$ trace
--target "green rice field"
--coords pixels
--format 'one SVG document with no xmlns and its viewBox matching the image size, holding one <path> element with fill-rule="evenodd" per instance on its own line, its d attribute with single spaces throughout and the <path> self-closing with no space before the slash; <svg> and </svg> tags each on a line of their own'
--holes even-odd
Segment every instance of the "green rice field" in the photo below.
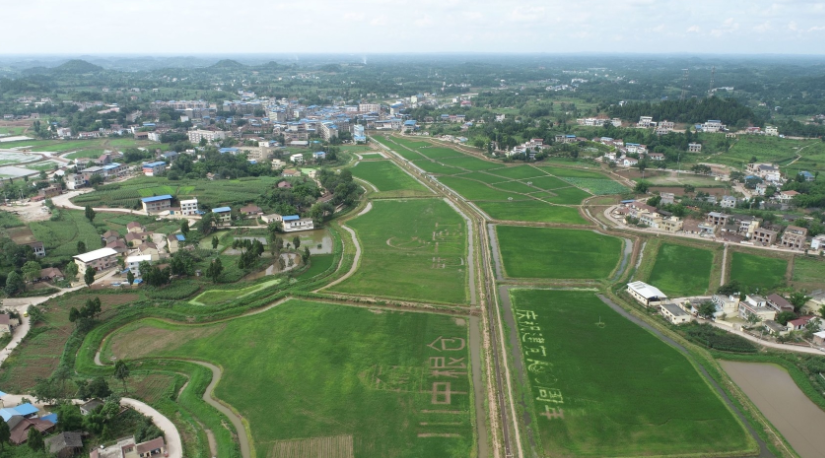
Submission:
<svg viewBox="0 0 825 458">
<path fill-rule="evenodd" d="M 462 304 L 467 303 L 466 229 L 464 220 L 442 199 L 415 199 L 411 200 L 373 201 L 371 210 L 346 224 L 357 232 L 362 249 L 362 258 L 358 269 L 353 276 L 331 290 L 346 293 L 445 303 Z"/>
<path fill-rule="evenodd" d="M 592 293 L 584 292 L 517 289 L 510 291 L 523 359 L 529 381 L 526 409 L 535 441 L 535 456 L 586 457 L 626 457 L 684 455 L 698 456 L 745 455 L 757 449 L 743 427 L 683 354 L 605 305 Z"/>
<path fill-rule="evenodd" d="M 598 279 L 607 278 L 618 265 L 622 243 L 620 239 L 599 234 L 589 230 L 563 229 L 497 225 L 496 230 L 505 276 L 516 278 L 581 279 Z"/>
<path fill-rule="evenodd" d="M 823 285 L 819 288 L 825 286 L 825 259 L 818 259 L 807 257 L 797 256 L 794 261 L 792 280 L 795 282 L 818 285 Z"/>
<path fill-rule="evenodd" d="M 670 297 L 678 297 L 702 295 L 707 292 L 709 285 L 713 259 L 713 253 L 707 250 L 680 245 L 664 243 L 659 250 L 648 283 L 652 284 Z"/>
<path fill-rule="evenodd" d="M 386 191 L 407 190 L 420 191 L 425 194 L 431 194 L 428 190 L 416 180 L 397 166 L 392 161 L 376 161 L 374 162 L 361 162 L 356 166 L 351 169 L 353 176 L 364 180 L 372 184 L 380 191 Z"/>
<path fill-rule="evenodd" d="M 515 200 L 507 202 L 487 202 L 481 201 L 473 203 L 492 218 L 497 220 L 508 221 L 549 222 L 585 225 L 591 224 L 580 215 L 577 209 L 572 207 L 554 206 L 538 200 L 520 201 Z"/>
<path fill-rule="evenodd" d="M 786 285 L 785 277 L 788 264 L 787 260 L 760 256 L 738 252 L 733 252 L 730 270 L 729 281 L 737 281 L 750 292 L 754 292 L 759 291 L 765 293 L 775 288 Z"/>
<path fill-rule="evenodd" d="M 291 300 L 261 314 L 211 325 L 189 326 L 148 319 L 126 325 L 109 338 L 103 350 L 104 358 L 180 357 L 211 362 L 223 368 L 222 378 L 213 395 L 234 408 L 248 423 L 256 456 L 283 456 L 284 450 L 311 447 L 326 451 L 311 456 L 382 458 L 392 456 L 447 458 L 474 456 L 471 382 L 468 376 L 468 326 L 454 317 L 421 313 L 405 313 L 295 300 Z"/>
</svg>

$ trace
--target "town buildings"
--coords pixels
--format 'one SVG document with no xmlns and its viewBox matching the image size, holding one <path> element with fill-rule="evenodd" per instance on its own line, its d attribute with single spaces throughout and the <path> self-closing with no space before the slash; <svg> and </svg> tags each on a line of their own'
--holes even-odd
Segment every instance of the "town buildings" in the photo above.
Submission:
<svg viewBox="0 0 825 458">
<path fill-rule="evenodd" d="M 297 215 L 292 215 L 288 216 L 282 216 L 282 223 L 284 232 L 293 232 L 310 230 L 314 230 L 314 224 L 312 218 L 301 218 Z"/>
<path fill-rule="evenodd" d="M 102 271 L 117 266 L 117 251 L 111 248 L 101 248 L 89 252 L 74 256 L 73 258 L 78 267 L 78 274 L 82 277 L 87 269 L 92 269 L 96 271 Z"/>
<path fill-rule="evenodd" d="M 183 200 L 180 201 L 180 210 L 182 215 L 187 216 L 191 216 L 199 214 L 198 201 L 196 197 L 191 199 Z"/>
<path fill-rule="evenodd" d="M 148 214 L 157 213 L 165 211 L 171 209 L 171 204 L 173 197 L 167 194 L 159 196 L 149 197 L 141 199 L 143 210 Z"/>
</svg>

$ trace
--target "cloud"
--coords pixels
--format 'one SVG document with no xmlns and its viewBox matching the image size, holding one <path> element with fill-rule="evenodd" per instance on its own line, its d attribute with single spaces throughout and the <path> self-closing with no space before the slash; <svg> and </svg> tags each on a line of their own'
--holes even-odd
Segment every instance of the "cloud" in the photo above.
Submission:
<svg viewBox="0 0 825 458">
<path fill-rule="evenodd" d="M 770 21 L 766 21 L 753 27 L 753 30 L 759 33 L 764 33 L 770 31 L 772 28 L 771 23 Z"/>
<path fill-rule="evenodd" d="M 428 15 L 425 15 L 425 16 L 414 21 L 414 25 L 417 27 L 422 28 L 429 28 L 433 27 L 435 23 L 434 22 L 432 18 Z"/>
<path fill-rule="evenodd" d="M 715 37 L 719 37 L 723 35 L 732 33 L 739 29 L 739 24 L 732 18 L 727 18 L 723 23 L 721 27 L 717 28 L 711 30 L 710 34 Z"/>
<path fill-rule="evenodd" d="M 689 27 L 686 30 L 687 33 L 699 33 L 701 29 L 700 28 L 698 25 L 693 25 Z"/>
<path fill-rule="evenodd" d="M 540 6 L 528 6 L 524 7 L 518 7 L 512 11 L 511 11 L 509 16 L 510 20 L 517 22 L 536 22 L 542 20 L 545 15 L 545 8 Z"/>
<path fill-rule="evenodd" d="M 376 17 L 370 21 L 370 25 L 377 26 L 382 26 L 387 25 L 388 21 L 387 16 L 383 15 Z"/>
</svg>

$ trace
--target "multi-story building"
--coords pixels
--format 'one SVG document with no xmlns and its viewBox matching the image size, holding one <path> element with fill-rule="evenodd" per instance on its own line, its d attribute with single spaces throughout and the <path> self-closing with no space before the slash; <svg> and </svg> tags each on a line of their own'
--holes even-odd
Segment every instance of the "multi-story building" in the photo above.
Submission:
<svg viewBox="0 0 825 458">
<path fill-rule="evenodd" d="M 627 291 L 632 297 L 643 305 L 648 306 L 658 304 L 662 301 L 667 300 L 667 296 L 661 291 L 653 286 L 640 281 L 638 281 L 627 284 Z"/>
<path fill-rule="evenodd" d="M 145 176 L 157 176 L 165 173 L 166 163 L 162 161 L 156 161 L 142 164 L 142 171 Z"/>
<path fill-rule="evenodd" d="M 198 206 L 198 202 L 197 198 L 186 200 L 181 200 L 180 203 L 181 214 L 185 216 L 193 215 L 197 215 L 199 211 Z"/>
<path fill-rule="evenodd" d="M 173 198 L 171 195 L 162 195 L 160 196 L 149 197 L 141 199 L 142 203 L 143 209 L 147 214 L 162 212 L 171 208 L 171 202 Z"/>
<path fill-rule="evenodd" d="M 706 218 L 706 222 L 711 225 L 718 226 L 725 226 L 728 222 L 729 215 L 717 212 L 709 212 Z"/>
<path fill-rule="evenodd" d="M 320 131 L 321 135 L 324 140 L 329 141 L 334 138 L 338 138 L 338 129 L 337 125 L 331 122 L 325 122 L 320 125 Z"/>
<path fill-rule="evenodd" d="M 216 208 L 212 210 L 215 220 L 221 223 L 227 223 L 231 221 L 231 208 L 227 206 L 228 207 L 222 207 Z"/>
<path fill-rule="evenodd" d="M 125 260 L 125 267 L 133 273 L 136 277 L 140 275 L 139 267 L 141 263 L 146 262 L 151 264 L 152 260 L 152 255 L 134 255 L 132 256 L 128 256 Z"/>
<path fill-rule="evenodd" d="M 702 145 L 698 143 L 689 143 L 688 148 L 688 152 L 693 153 L 700 153 L 702 150 Z"/>
<path fill-rule="evenodd" d="M 764 297 L 756 295 L 747 295 L 745 301 L 740 301 L 739 306 L 739 316 L 746 319 L 749 315 L 754 315 L 761 320 L 774 320 L 776 317 L 776 310 L 773 308 L 768 306 L 767 301 Z"/>
<path fill-rule="evenodd" d="M 117 251 L 108 247 L 106 248 L 102 248 L 78 255 L 73 256 L 74 261 L 78 267 L 78 272 L 81 277 L 84 276 L 87 269 L 92 269 L 95 271 L 102 271 L 117 266 Z"/>
<path fill-rule="evenodd" d="M 737 203 L 737 199 L 735 197 L 731 196 L 723 196 L 719 204 L 723 208 L 735 208 Z"/>
<path fill-rule="evenodd" d="M 364 126 L 356 124 L 352 126 L 352 136 L 354 141 L 359 142 L 366 142 L 367 140 L 365 134 Z"/>
<path fill-rule="evenodd" d="M 659 224 L 659 228 L 667 232 L 671 233 L 675 233 L 681 231 L 683 227 L 684 223 L 682 219 L 674 216 L 662 219 Z"/>
<path fill-rule="evenodd" d="M 750 239 L 755 243 L 760 244 L 764 246 L 769 246 L 773 244 L 776 240 L 777 232 L 775 231 L 764 228 L 758 228 L 753 231 L 753 235 Z"/>
<path fill-rule="evenodd" d="M 376 103 L 361 103 L 358 107 L 358 111 L 362 113 L 367 113 L 374 112 L 378 113 L 381 109 L 380 104 Z"/>
<path fill-rule="evenodd" d="M 781 238 L 781 246 L 792 249 L 800 250 L 804 250 L 807 244 L 807 237 L 808 229 L 796 226 L 788 226 L 785 230 Z"/>
<path fill-rule="evenodd" d="M 66 183 L 67 189 L 72 190 L 76 190 L 86 185 L 86 181 L 82 175 L 78 174 L 67 174 L 64 178 L 64 182 Z"/>
<path fill-rule="evenodd" d="M 765 135 L 770 136 L 779 136 L 778 127 L 772 126 L 766 126 L 765 129 Z"/>
<path fill-rule="evenodd" d="M 761 220 L 754 218 L 746 218 L 739 221 L 738 233 L 743 236 L 749 239 L 753 237 L 754 233 L 759 227 Z"/>
<path fill-rule="evenodd" d="M 192 130 L 187 132 L 190 142 L 194 144 L 198 144 L 201 140 L 201 139 L 205 139 L 209 142 L 217 140 L 221 140 L 226 138 L 229 132 L 223 131 L 219 131 L 203 130 L 197 129 L 199 130 Z"/>
</svg>

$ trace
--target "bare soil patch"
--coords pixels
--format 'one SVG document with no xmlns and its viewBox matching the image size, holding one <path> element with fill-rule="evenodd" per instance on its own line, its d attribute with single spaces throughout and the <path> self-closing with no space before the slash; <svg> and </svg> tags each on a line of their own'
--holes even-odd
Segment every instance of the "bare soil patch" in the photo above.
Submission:
<svg viewBox="0 0 825 458">
<path fill-rule="evenodd" d="M 173 350 L 188 341 L 213 335 L 223 331 L 225 324 L 214 326 L 207 326 L 190 329 L 184 329 L 172 331 L 164 329 L 152 328 L 141 328 L 127 332 L 123 338 L 119 338 L 112 346 L 112 353 L 118 358 L 122 359 L 127 357 L 131 359 L 139 358 L 160 350 Z"/>
</svg>

